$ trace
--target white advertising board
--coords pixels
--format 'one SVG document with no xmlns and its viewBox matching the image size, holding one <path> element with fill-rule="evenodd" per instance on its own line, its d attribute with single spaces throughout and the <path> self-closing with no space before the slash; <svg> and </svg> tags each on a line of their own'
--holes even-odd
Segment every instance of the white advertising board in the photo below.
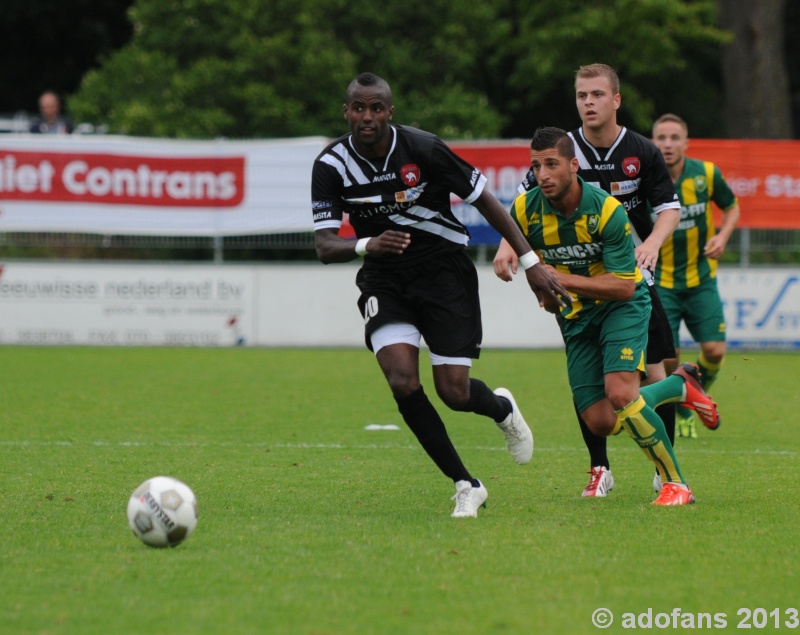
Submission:
<svg viewBox="0 0 800 635">
<path fill-rule="evenodd" d="M 363 323 L 357 309 L 356 264 L 325 266 L 314 263 L 294 265 L 256 265 L 8 262 L 0 265 L 0 344 L 21 345 L 363 347 Z M 800 350 L 800 269 L 781 269 L 722 269 L 718 277 L 725 308 L 729 342 L 732 348 Z M 498 281 L 489 264 L 478 267 L 484 326 L 483 348 L 561 348 L 561 338 L 554 317 L 539 308 L 523 277 L 518 276 L 511 284 Z M 684 346 L 691 344 L 684 332 Z"/>
<path fill-rule="evenodd" d="M 6 344 L 227 346 L 245 343 L 252 340 L 255 288 L 253 268 L 188 266 L 67 264 L 37 264 L 4 264 L 0 273 L 0 343 Z"/>
<path fill-rule="evenodd" d="M 723 300 L 729 348 L 800 350 L 800 268 L 772 268 L 767 269 L 721 269 L 718 274 L 718 283 L 720 294 Z M 682 342 L 691 342 L 688 332 L 683 328 Z"/>
</svg>

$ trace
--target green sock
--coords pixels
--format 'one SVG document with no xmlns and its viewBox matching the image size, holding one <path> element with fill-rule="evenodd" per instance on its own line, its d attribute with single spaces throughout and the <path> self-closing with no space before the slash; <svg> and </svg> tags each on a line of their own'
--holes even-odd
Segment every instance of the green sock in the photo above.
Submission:
<svg viewBox="0 0 800 635">
<path fill-rule="evenodd" d="M 684 379 L 677 375 L 672 375 L 660 381 L 641 388 L 640 392 L 646 403 L 649 407 L 654 409 L 664 403 L 675 402 L 681 401 L 684 397 Z"/>
<path fill-rule="evenodd" d="M 697 363 L 700 373 L 700 381 L 706 393 L 716 379 L 719 372 L 722 366 L 724 359 L 717 364 L 712 364 L 703 356 L 701 351 Z"/>
<path fill-rule="evenodd" d="M 694 413 L 694 411 L 680 404 L 676 404 L 676 416 L 680 418 L 685 419 L 692 417 Z"/>
</svg>

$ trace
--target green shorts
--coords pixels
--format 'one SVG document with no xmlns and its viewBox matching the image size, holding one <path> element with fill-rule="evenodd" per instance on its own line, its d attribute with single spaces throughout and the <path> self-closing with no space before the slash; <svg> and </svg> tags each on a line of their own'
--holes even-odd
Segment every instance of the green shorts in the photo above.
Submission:
<svg viewBox="0 0 800 635">
<path fill-rule="evenodd" d="M 647 346 L 649 317 L 651 311 L 650 296 L 644 284 L 639 284 L 632 300 L 625 302 L 615 301 L 603 303 L 583 318 L 578 319 L 582 324 L 569 324 L 569 320 L 565 321 L 564 328 L 568 374 L 574 400 L 579 413 L 605 397 L 605 374 L 620 371 L 646 371 L 645 354 Z"/>
<path fill-rule="evenodd" d="M 682 290 L 670 289 L 659 287 L 658 292 L 667 315 L 669 321 L 675 347 L 679 348 L 680 340 L 679 334 L 681 321 L 685 323 L 693 339 L 697 342 L 709 342 L 726 341 L 726 325 L 716 279 L 709 279 L 702 282 L 699 286 Z"/>
</svg>

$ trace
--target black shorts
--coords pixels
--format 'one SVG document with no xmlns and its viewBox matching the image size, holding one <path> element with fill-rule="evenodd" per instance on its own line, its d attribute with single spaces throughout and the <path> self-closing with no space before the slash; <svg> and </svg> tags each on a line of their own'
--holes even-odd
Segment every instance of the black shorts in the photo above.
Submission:
<svg viewBox="0 0 800 635">
<path fill-rule="evenodd" d="M 648 330 L 648 343 L 646 353 L 646 364 L 656 364 L 666 359 L 676 358 L 677 354 L 674 346 L 671 329 L 667 315 L 659 297 L 655 285 L 649 285 L 648 289 L 650 293 L 652 308 Z"/>
<path fill-rule="evenodd" d="M 446 357 L 479 358 L 482 338 L 482 329 L 477 270 L 465 250 L 439 255 L 431 261 L 408 267 L 380 267 L 365 263 L 357 274 L 356 283 L 361 292 L 358 302 L 358 307 L 365 321 L 365 343 L 372 351 L 371 334 L 377 329 L 389 323 L 410 323 L 420 331 L 431 353 Z"/>
</svg>

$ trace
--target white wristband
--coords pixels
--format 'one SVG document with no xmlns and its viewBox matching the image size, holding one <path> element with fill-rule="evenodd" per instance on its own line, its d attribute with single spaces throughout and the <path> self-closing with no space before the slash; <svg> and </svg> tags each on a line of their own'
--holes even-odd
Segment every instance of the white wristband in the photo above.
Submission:
<svg viewBox="0 0 800 635">
<path fill-rule="evenodd" d="M 372 237 L 368 237 L 366 238 L 362 238 L 357 241 L 355 245 L 355 251 L 358 256 L 362 257 L 367 254 L 367 244 Z"/>
<path fill-rule="evenodd" d="M 539 263 L 540 259 L 534 251 L 531 251 L 526 253 L 519 257 L 519 265 L 523 267 L 526 270 Z"/>
</svg>

